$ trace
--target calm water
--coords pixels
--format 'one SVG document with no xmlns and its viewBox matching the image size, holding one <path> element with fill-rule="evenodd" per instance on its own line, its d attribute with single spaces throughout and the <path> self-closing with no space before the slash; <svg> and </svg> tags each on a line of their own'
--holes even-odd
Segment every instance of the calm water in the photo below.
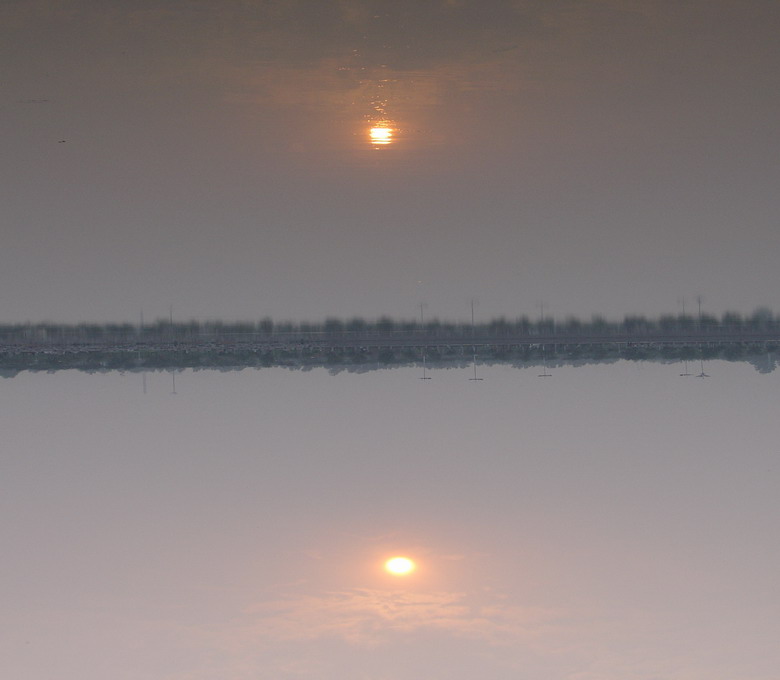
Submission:
<svg viewBox="0 0 780 680">
<path fill-rule="evenodd" d="M 402 678 L 518 680 L 776 680 L 780 657 L 777 651 L 780 481 L 776 450 L 780 434 L 776 405 L 780 374 L 761 375 L 748 365 L 710 362 L 708 379 L 680 378 L 677 365 L 619 363 L 611 366 L 556 369 L 552 378 L 504 366 L 480 367 L 478 383 L 468 369 L 433 370 L 425 382 L 416 368 L 330 376 L 324 371 L 185 372 L 170 374 L 141 374 L 26 374 L 0 382 L 2 579 L 0 583 L 0 675 L 27 680 L 185 680 L 289 678 L 398 680 Z M 382 561 L 398 553 L 416 559 L 418 570 L 406 578 L 388 575 Z"/>
</svg>

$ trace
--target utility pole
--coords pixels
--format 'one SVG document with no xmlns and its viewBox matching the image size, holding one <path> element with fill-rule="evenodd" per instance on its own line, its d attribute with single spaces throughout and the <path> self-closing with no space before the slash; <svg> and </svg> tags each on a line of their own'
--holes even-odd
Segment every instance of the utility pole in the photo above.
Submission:
<svg viewBox="0 0 780 680">
<path fill-rule="evenodd" d="M 474 377 L 470 378 L 469 377 L 469 381 L 481 381 L 484 379 L 482 378 L 477 376 L 476 355 L 476 351 L 474 347 L 473 361 L 473 365 Z"/>
<path fill-rule="evenodd" d="M 426 380 L 430 380 L 431 378 L 430 377 L 426 375 L 426 355 L 424 349 L 423 352 L 422 356 L 423 368 L 423 373 L 421 378 L 419 379 Z"/>
<path fill-rule="evenodd" d="M 471 301 L 471 316 L 472 336 L 472 340 L 476 339 L 475 338 L 475 306 L 476 302 L 473 298 Z M 477 377 L 476 354 L 476 345 L 472 345 L 473 355 L 473 363 L 474 377 L 468 379 L 471 381 L 480 381 L 484 379 Z"/>
</svg>

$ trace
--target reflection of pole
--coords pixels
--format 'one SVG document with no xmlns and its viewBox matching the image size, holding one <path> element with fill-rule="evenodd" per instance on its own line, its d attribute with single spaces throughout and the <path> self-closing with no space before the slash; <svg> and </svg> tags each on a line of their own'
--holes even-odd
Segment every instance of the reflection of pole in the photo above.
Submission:
<svg viewBox="0 0 780 680">
<path fill-rule="evenodd" d="M 142 382 L 143 394 L 147 394 L 146 372 L 142 372 Z"/>
<path fill-rule="evenodd" d="M 171 394 L 175 395 L 177 394 L 176 390 L 175 375 L 175 373 L 173 369 L 171 370 L 172 382 L 172 390 Z"/>
</svg>

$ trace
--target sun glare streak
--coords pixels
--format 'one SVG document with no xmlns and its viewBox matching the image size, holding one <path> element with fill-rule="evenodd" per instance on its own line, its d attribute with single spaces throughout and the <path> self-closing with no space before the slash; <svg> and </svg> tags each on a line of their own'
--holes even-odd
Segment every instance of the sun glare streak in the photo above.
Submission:
<svg viewBox="0 0 780 680">
<path fill-rule="evenodd" d="M 398 556 L 390 559 L 385 562 L 385 570 L 394 575 L 407 575 L 414 571 L 416 567 L 415 563 L 410 558 Z"/>
</svg>

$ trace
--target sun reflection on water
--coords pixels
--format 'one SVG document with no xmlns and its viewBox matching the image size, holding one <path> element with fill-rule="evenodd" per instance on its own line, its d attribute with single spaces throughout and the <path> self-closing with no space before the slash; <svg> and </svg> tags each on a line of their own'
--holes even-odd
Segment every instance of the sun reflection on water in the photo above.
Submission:
<svg viewBox="0 0 780 680">
<path fill-rule="evenodd" d="M 382 122 L 375 124 L 370 128 L 368 133 L 371 144 L 376 147 L 389 145 L 393 143 L 396 130 L 387 122 Z"/>
</svg>

